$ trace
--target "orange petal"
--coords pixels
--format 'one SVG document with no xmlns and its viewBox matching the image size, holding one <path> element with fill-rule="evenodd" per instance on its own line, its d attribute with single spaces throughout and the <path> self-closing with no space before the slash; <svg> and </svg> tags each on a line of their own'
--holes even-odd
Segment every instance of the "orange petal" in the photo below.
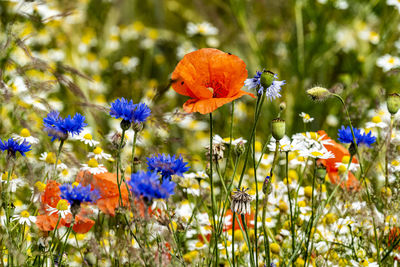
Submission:
<svg viewBox="0 0 400 267">
<path fill-rule="evenodd" d="M 61 198 L 60 196 L 61 192 L 59 188 L 59 186 L 60 184 L 55 181 L 51 180 L 47 183 L 45 190 L 42 195 L 42 204 L 46 204 L 54 208 L 56 207 L 58 202 Z"/>
<path fill-rule="evenodd" d="M 80 214 L 79 214 L 75 216 L 75 222 L 72 228 L 76 233 L 80 233 L 82 234 L 86 233 L 92 228 L 95 223 L 94 221 L 90 219 L 85 216 L 83 216 Z"/>
<path fill-rule="evenodd" d="M 213 111 L 227 103 L 228 103 L 247 94 L 253 97 L 256 97 L 252 94 L 244 91 L 239 91 L 235 96 L 228 98 L 219 98 L 201 99 L 203 100 L 197 99 L 190 99 L 186 102 L 185 103 L 183 107 L 185 111 L 189 113 L 196 112 L 200 112 L 201 114 L 205 114 L 213 112 Z"/>
</svg>

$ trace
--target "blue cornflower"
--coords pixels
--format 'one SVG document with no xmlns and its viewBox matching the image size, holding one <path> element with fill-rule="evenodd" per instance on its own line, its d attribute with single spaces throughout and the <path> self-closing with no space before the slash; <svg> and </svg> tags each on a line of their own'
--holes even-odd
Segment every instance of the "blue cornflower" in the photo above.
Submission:
<svg viewBox="0 0 400 267">
<path fill-rule="evenodd" d="M 16 153 L 17 152 L 18 152 L 23 156 L 25 156 L 25 152 L 27 152 L 31 150 L 31 145 L 26 141 L 21 142 L 23 143 L 19 143 L 12 138 L 10 138 L 6 141 L 4 141 L 0 140 L 0 150 L 4 151 L 3 152 L 7 150 L 8 154 L 11 156 L 15 157 Z"/>
<path fill-rule="evenodd" d="M 70 184 L 64 184 L 60 186 L 59 186 L 61 193 L 61 198 L 66 199 L 71 205 L 75 204 L 79 204 L 83 202 L 88 202 L 90 203 L 95 202 L 100 198 L 100 194 L 98 190 L 91 190 L 91 186 L 90 185 L 86 186 Z"/>
<path fill-rule="evenodd" d="M 117 99 L 113 102 L 111 104 L 110 112 L 109 114 L 113 117 L 117 119 L 121 118 L 122 119 L 126 121 L 132 122 L 134 118 L 133 116 L 135 107 L 132 100 L 129 101 L 122 97 L 121 99 Z"/>
<path fill-rule="evenodd" d="M 169 179 L 164 179 L 161 183 L 159 176 L 156 172 L 152 172 L 148 171 L 149 172 L 140 171 L 131 175 L 131 180 L 127 182 L 131 188 L 131 190 L 136 197 L 138 198 L 142 196 L 143 197 L 150 201 L 154 198 L 155 199 L 165 199 L 169 198 L 169 196 L 174 194 L 175 183 Z"/>
<path fill-rule="evenodd" d="M 362 134 L 360 129 L 354 128 L 353 127 L 354 134 L 356 141 L 357 145 L 364 144 L 370 147 L 376 140 L 376 137 L 370 135 L 373 133 L 369 132 L 368 134 L 364 133 Z M 338 135 L 339 136 L 338 140 L 343 143 L 353 143 L 353 137 L 352 135 L 350 126 L 347 126 L 345 129 L 343 125 L 339 130 Z"/>
<path fill-rule="evenodd" d="M 261 95 L 265 92 L 267 98 L 272 101 L 273 99 L 281 97 L 280 90 L 281 92 L 281 88 L 285 83 L 285 81 L 279 81 L 277 80 L 278 78 L 277 74 L 274 74 L 272 72 L 264 71 L 257 71 L 255 77 L 251 78 L 245 80 L 245 86 L 247 86 L 249 90 L 250 89 L 257 89 L 258 87 L 258 94 Z M 261 82 L 261 77 L 263 73 L 267 73 L 269 75 L 273 74 L 273 80 L 271 85 L 269 87 L 265 88 Z"/>
<path fill-rule="evenodd" d="M 138 123 L 144 123 L 149 116 L 151 115 L 151 111 L 149 107 L 144 103 L 140 103 L 135 105 L 134 104 L 133 121 L 133 122 Z"/>
<path fill-rule="evenodd" d="M 148 169 L 149 171 L 153 171 L 160 172 L 163 178 L 169 178 L 173 175 L 176 175 L 183 176 L 183 173 L 189 170 L 191 168 L 187 166 L 185 166 L 189 163 L 183 161 L 183 160 L 182 156 L 176 157 L 176 155 L 172 156 L 163 154 L 159 154 L 159 155 L 148 158 L 147 159 Z"/>
<path fill-rule="evenodd" d="M 54 139 L 64 140 L 68 137 L 68 133 L 72 135 L 79 135 L 80 133 L 87 124 L 85 122 L 85 117 L 77 112 L 73 118 L 69 114 L 65 119 L 61 117 L 58 111 L 52 111 L 43 119 L 43 123 L 47 132 L 49 136 L 52 136 L 52 141 L 56 140 Z"/>
</svg>

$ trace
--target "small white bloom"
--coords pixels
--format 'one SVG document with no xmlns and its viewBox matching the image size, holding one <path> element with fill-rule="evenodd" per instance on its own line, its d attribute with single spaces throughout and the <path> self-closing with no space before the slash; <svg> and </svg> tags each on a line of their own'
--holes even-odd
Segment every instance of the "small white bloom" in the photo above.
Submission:
<svg viewBox="0 0 400 267">
<path fill-rule="evenodd" d="M 61 218 L 65 219 L 68 214 L 71 214 L 70 207 L 68 204 L 68 208 L 65 210 L 60 210 L 56 208 L 50 207 L 52 206 L 47 205 L 46 210 L 47 211 L 49 212 L 49 215 L 56 214 L 57 214 L 62 217 Z"/>
<path fill-rule="evenodd" d="M 379 58 L 378 59 L 376 64 L 380 67 L 386 72 L 392 69 L 394 69 L 400 67 L 400 59 L 397 57 L 392 56 L 389 54 L 385 54 L 385 55 Z"/>
<path fill-rule="evenodd" d="M 88 153 L 88 158 L 92 158 L 92 157 L 96 159 L 96 160 L 100 160 L 104 158 L 104 159 L 108 160 L 111 159 L 111 155 L 103 152 L 102 148 L 98 147 L 96 147 L 93 151 Z"/>
<path fill-rule="evenodd" d="M 191 22 L 190 21 L 187 25 L 187 29 L 186 31 L 189 36 L 192 36 L 198 34 L 206 36 L 215 35 L 219 34 L 218 33 L 218 29 L 208 22 L 204 22 L 196 24 Z"/>
<path fill-rule="evenodd" d="M 36 222 L 36 218 L 35 216 L 31 216 L 27 210 L 25 210 L 20 213 L 21 214 L 13 215 L 11 220 L 14 221 L 16 221 L 17 220 L 19 224 L 27 224 L 29 227 L 31 224 Z"/>
<path fill-rule="evenodd" d="M 316 148 L 312 148 L 308 150 L 304 150 L 300 151 L 300 156 L 307 157 L 322 159 L 334 158 L 335 157 L 333 153 L 324 148 L 319 148 L 321 149 Z"/>
<path fill-rule="evenodd" d="M 302 112 L 298 115 L 303 119 L 304 124 L 305 123 L 308 123 L 313 121 L 315 119 L 311 117 L 310 116 L 310 115 L 306 113 Z"/>
<path fill-rule="evenodd" d="M 23 128 L 18 136 L 18 134 L 12 134 L 13 139 L 17 141 L 20 144 L 24 142 L 25 141 L 31 144 L 37 144 L 39 141 L 39 139 L 32 136 L 30 134 L 29 130 L 25 128 Z"/>
<path fill-rule="evenodd" d="M 86 171 L 88 171 L 93 174 L 98 174 L 102 173 L 107 172 L 107 169 L 102 164 L 98 164 L 97 160 L 93 158 L 92 158 L 86 163 L 88 164 L 82 164 L 81 170 Z"/>
</svg>

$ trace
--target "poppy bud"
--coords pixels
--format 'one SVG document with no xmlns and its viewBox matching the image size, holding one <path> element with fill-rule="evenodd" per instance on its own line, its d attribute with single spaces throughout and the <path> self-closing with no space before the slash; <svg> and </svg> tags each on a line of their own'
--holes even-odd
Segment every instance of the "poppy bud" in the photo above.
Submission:
<svg viewBox="0 0 400 267">
<path fill-rule="evenodd" d="M 285 135 L 285 122 L 283 119 L 277 118 L 272 120 L 272 136 L 278 141 L 282 139 Z"/>
<path fill-rule="evenodd" d="M 120 124 L 121 129 L 125 131 L 129 129 L 131 125 L 131 122 L 127 120 L 122 120 Z"/>
<path fill-rule="evenodd" d="M 322 165 L 321 165 L 317 167 L 316 172 L 316 176 L 318 183 L 323 184 L 325 182 L 325 178 L 327 173 L 326 168 Z"/>
<path fill-rule="evenodd" d="M 400 108 L 400 94 L 396 93 L 392 93 L 391 95 L 390 93 L 387 99 L 387 107 L 389 111 L 392 115 L 396 114 Z"/>
<path fill-rule="evenodd" d="M 270 176 L 267 176 L 265 179 L 265 180 L 263 184 L 262 190 L 265 195 L 269 195 L 272 191 L 272 189 L 270 181 Z"/>
<path fill-rule="evenodd" d="M 284 102 L 280 103 L 280 104 L 279 108 L 280 106 L 280 111 L 282 111 L 286 109 L 286 104 L 287 103 Z"/>
<path fill-rule="evenodd" d="M 322 87 L 318 87 L 318 86 L 307 90 L 306 93 L 313 101 L 317 101 L 319 102 L 324 101 L 328 98 L 329 98 L 331 94 L 328 89 Z"/>
<path fill-rule="evenodd" d="M 274 73 L 270 71 L 265 71 L 265 69 L 261 75 L 260 80 L 261 86 L 265 89 L 266 89 L 271 86 L 273 82 L 276 78 Z"/>
</svg>

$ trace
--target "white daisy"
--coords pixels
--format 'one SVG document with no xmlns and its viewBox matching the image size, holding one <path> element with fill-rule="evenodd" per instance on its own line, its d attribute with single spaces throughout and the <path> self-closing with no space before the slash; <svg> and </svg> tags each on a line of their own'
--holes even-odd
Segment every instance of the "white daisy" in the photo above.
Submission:
<svg viewBox="0 0 400 267">
<path fill-rule="evenodd" d="M 55 214 L 57 214 L 62 217 L 61 218 L 65 219 L 68 214 L 71 214 L 70 206 L 66 200 L 62 199 L 61 199 L 57 205 L 56 209 L 52 207 L 48 205 L 47 204 L 46 211 L 48 211 L 50 215 Z M 62 201 L 64 202 L 61 202 Z"/>
<path fill-rule="evenodd" d="M 313 121 L 315 119 L 311 117 L 310 116 L 310 115 L 306 113 L 302 112 L 298 115 L 303 119 L 304 124 L 305 123 L 308 123 Z"/>
<path fill-rule="evenodd" d="M 196 24 L 191 22 L 190 21 L 187 25 L 187 27 L 186 31 L 189 36 L 193 36 L 197 34 L 207 36 L 213 35 L 217 35 L 218 33 L 218 29 L 208 22 L 204 22 Z"/>
<path fill-rule="evenodd" d="M 102 164 L 98 164 L 97 160 L 93 158 L 92 158 L 86 163 L 88 164 L 82 164 L 81 170 L 86 171 L 88 171 L 93 174 L 98 174 L 102 173 L 107 172 L 107 169 Z"/>
<path fill-rule="evenodd" d="M 94 146 L 96 146 L 100 142 L 93 140 L 92 131 L 90 128 L 85 128 L 79 135 L 72 137 L 76 140 L 78 140 L 93 147 Z"/>
<path fill-rule="evenodd" d="M 387 0 L 387 5 L 389 5 L 393 6 L 398 9 L 399 13 L 400 11 L 400 2 L 397 0 Z"/>
<path fill-rule="evenodd" d="M 314 148 L 316 147 L 306 150 L 300 150 L 300 156 L 307 157 L 322 159 L 334 158 L 335 157 L 333 153 L 324 148 Z"/>
<path fill-rule="evenodd" d="M 376 65 L 380 67 L 386 72 L 392 69 L 394 69 L 400 67 L 400 59 L 397 57 L 391 56 L 390 54 L 386 54 L 383 56 L 378 58 Z"/>
<path fill-rule="evenodd" d="M 366 124 L 366 128 L 379 128 L 383 129 L 388 127 L 388 124 L 382 121 L 382 119 L 379 115 L 375 115 L 377 116 L 372 117 L 371 122 L 367 122 Z"/>
<path fill-rule="evenodd" d="M 34 137 L 30 135 L 30 131 L 28 129 L 24 128 L 23 128 L 18 136 L 18 134 L 12 134 L 13 139 L 20 143 L 20 144 L 26 141 L 31 144 L 37 144 L 39 141 L 39 139 Z"/>
<path fill-rule="evenodd" d="M 111 159 L 111 155 L 103 152 L 102 148 L 98 147 L 97 147 L 92 151 L 94 152 L 89 152 L 88 155 L 89 158 L 95 158 L 96 160 L 100 160 L 104 158 L 104 159 L 108 160 Z"/>
<path fill-rule="evenodd" d="M 19 214 L 15 215 L 12 216 L 12 221 L 16 221 L 17 220 L 19 224 L 27 224 L 29 227 L 31 224 L 36 222 L 36 218 L 35 216 L 31 216 L 29 212 L 26 209 Z"/>
<path fill-rule="evenodd" d="M 292 142 L 288 136 L 284 136 L 279 142 L 279 150 L 284 152 L 295 151 L 302 149 L 299 142 Z M 271 137 L 270 143 L 267 145 L 268 149 L 272 152 L 274 152 L 276 147 L 276 141 L 274 137 Z"/>
<path fill-rule="evenodd" d="M 245 140 L 241 137 L 237 139 L 233 139 L 232 142 L 230 142 L 230 138 L 229 137 L 225 138 L 220 137 L 222 136 L 216 135 L 213 138 L 213 143 L 218 144 L 225 144 L 230 145 L 228 144 L 232 143 L 233 146 L 235 146 L 239 144 L 243 144 L 247 143 L 247 140 Z"/>
</svg>

